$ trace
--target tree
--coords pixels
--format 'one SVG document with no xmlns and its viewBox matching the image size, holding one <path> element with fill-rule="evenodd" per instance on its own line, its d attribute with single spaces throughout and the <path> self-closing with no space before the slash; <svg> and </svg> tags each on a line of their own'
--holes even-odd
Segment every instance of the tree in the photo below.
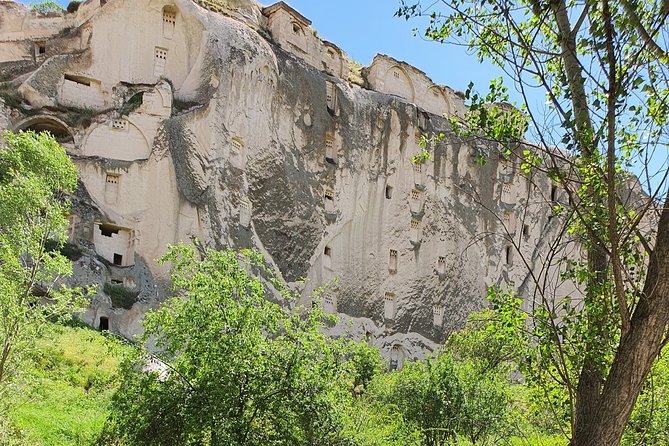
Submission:
<svg viewBox="0 0 669 446">
<path fill-rule="evenodd" d="M 67 236 L 69 203 L 65 197 L 76 188 L 78 174 L 77 169 L 65 152 L 48 133 L 36 134 L 32 132 L 3 132 L 6 144 L 0 151 L 0 401 L 8 401 L 5 394 L 9 383 L 21 369 L 20 365 L 36 338 L 40 335 L 47 320 L 74 312 L 81 306 L 81 291 L 61 286 L 59 280 L 71 274 L 71 262 L 59 252 Z"/>
<path fill-rule="evenodd" d="M 493 444 L 512 435 L 509 417 L 512 407 L 510 376 L 513 369 L 509 354 L 511 350 L 504 339 L 497 336 L 497 323 L 486 310 L 470 316 L 464 329 L 451 335 L 445 344 L 438 352 L 422 361 L 408 362 L 401 371 L 375 375 L 364 398 L 379 413 L 386 411 L 395 412 L 399 427 L 404 428 L 404 438 L 410 439 L 411 428 L 420 434 L 422 444 L 428 446 L 455 444 L 463 437 L 472 444 Z M 393 425 L 386 421 L 385 426 Z"/>
<path fill-rule="evenodd" d="M 563 224 L 554 243 L 563 280 L 573 281 L 583 292 L 579 295 L 558 295 L 545 287 L 545 275 L 531 273 L 536 304 L 525 321 L 513 295 L 492 289 L 493 302 L 517 329 L 512 335 L 524 338 L 519 352 L 525 374 L 538 385 L 560 387 L 564 393 L 569 420 L 571 445 L 618 445 L 649 371 L 668 339 L 669 311 L 669 199 L 662 149 L 666 149 L 669 111 L 668 58 L 666 37 L 669 1 L 604 0 L 598 1 L 537 0 L 437 1 L 422 9 L 420 2 L 401 0 L 398 15 L 407 18 L 418 16 L 430 17 L 424 34 L 428 39 L 461 44 L 505 70 L 525 102 L 519 113 L 499 104 L 509 99 L 500 82 L 491 82 L 491 93 L 482 97 L 467 91 L 471 107 L 467 115 L 453 121 L 455 131 L 462 137 L 482 138 L 497 144 L 502 156 L 519 158 L 524 171 L 530 176 L 540 170 L 563 188 L 570 200 L 554 207 Z M 628 183 L 635 181 L 627 172 L 636 169 L 646 192 L 629 192 Z M 532 105 L 533 88 L 545 94 L 549 105 L 541 111 Z M 576 241 L 585 258 L 563 254 L 566 241 Z M 535 144 L 522 137 L 528 127 Z"/>
<path fill-rule="evenodd" d="M 290 295 L 264 266 L 260 254 L 251 250 L 236 251 L 230 248 L 221 251 L 203 250 L 199 253 L 194 247 L 181 245 L 171 248 L 162 261 L 172 263 L 171 278 L 176 295 L 156 310 L 146 314 L 141 340 L 145 346 L 123 363 L 121 388 L 116 395 L 104 438 L 111 443 L 120 440 L 124 444 L 197 445 L 270 445 L 274 444 L 313 445 L 342 444 L 343 421 L 353 401 L 355 387 L 364 385 L 379 368 L 380 357 L 365 346 L 341 339 L 330 339 L 320 332 L 325 316 L 318 308 L 292 311 L 267 299 L 277 289 L 283 304 L 290 303 Z M 160 350 L 154 357 L 148 353 L 148 343 Z"/>
</svg>

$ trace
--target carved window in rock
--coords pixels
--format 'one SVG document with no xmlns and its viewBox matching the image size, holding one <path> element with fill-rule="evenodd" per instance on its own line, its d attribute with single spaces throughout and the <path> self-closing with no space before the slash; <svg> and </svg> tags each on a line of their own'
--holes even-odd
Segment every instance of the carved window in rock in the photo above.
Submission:
<svg viewBox="0 0 669 446">
<path fill-rule="evenodd" d="M 528 224 L 524 224 L 523 227 L 523 236 L 525 237 L 529 237 L 530 233 L 530 228 Z"/>
<path fill-rule="evenodd" d="M 390 185 L 386 185 L 385 192 L 385 198 L 388 199 L 392 199 L 393 189 L 394 188 Z"/>
<path fill-rule="evenodd" d="M 98 328 L 101 331 L 109 331 L 110 327 L 109 321 L 108 317 L 101 316 L 99 319 Z"/>
<path fill-rule="evenodd" d="M 323 253 L 323 267 L 327 269 L 332 269 L 332 248 L 329 246 L 325 246 Z"/>
<path fill-rule="evenodd" d="M 325 138 L 325 161 L 328 163 L 333 165 L 337 163 L 337 152 L 335 146 L 335 140 L 333 135 L 329 134 Z"/>
<path fill-rule="evenodd" d="M 395 273 L 397 272 L 398 264 L 398 254 L 397 250 L 391 249 L 389 252 L 389 264 L 388 268 L 390 273 Z"/>
<path fill-rule="evenodd" d="M 105 178 L 105 190 L 104 195 L 106 204 L 117 204 L 120 182 L 120 175 L 115 173 L 106 173 Z"/>
<path fill-rule="evenodd" d="M 414 171 L 417 173 L 422 173 L 423 171 L 423 164 L 421 163 L 414 163 L 413 166 Z"/>
<path fill-rule="evenodd" d="M 246 157 L 245 146 L 242 139 L 238 137 L 232 137 L 230 145 L 230 163 L 235 167 L 241 169 L 245 168 L 246 161 Z"/>
<path fill-rule="evenodd" d="M 304 53 L 308 52 L 307 51 L 307 41 L 306 34 L 302 26 L 296 22 L 291 22 L 291 31 L 288 35 L 288 42 L 295 48 Z"/>
<path fill-rule="evenodd" d="M 112 130 L 121 131 L 127 131 L 128 129 L 128 121 L 124 119 L 113 119 L 110 124 L 112 129 Z"/>
<path fill-rule="evenodd" d="M 433 322 L 434 326 L 439 327 L 441 327 L 443 324 L 444 311 L 444 307 L 440 305 L 434 305 L 433 308 Z"/>
<path fill-rule="evenodd" d="M 251 215 L 252 207 L 251 202 L 244 198 L 240 203 L 240 208 L 239 221 L 241 226 L 246 227 L 250 226 L 251 219 Z"/>
<path fill-rule="evenodd" d="M 395 79 L 400 79 L 401 77 L 401 75 L 399 71 L 397 70 L 393 70 L 392 74 Z"/>
<path fill-rule="evenodd" d="M 326 81 L 326 104 L 327 108 L 330 113 L 336 114 L 337 110 L 337 92 L 335 83 L 330 81 Z"/>
<path fill-rule="evenodd" d="M 506 265 L 511 265 L 513 260 L 513 250 L 512 246 L 506 246 L 505 249 L 505 261 Z"/>
<path fill-rule="evenodd" d="M 40 41 L 34 43 L 34 51 L 35 57 L 38 57 L 45 54 L 46 52 L 46 42 L 42 41 Z"/>
<path fill-rule="evenodd" d="M 154 50 L 154 76 L 160 76 L 164 75 L 167 58 L 168 50 L 164 48 L 156 47 Z"/>
<path fill-rule="evenodd" d="M 429 115 L 425 112 L 418 110 L 417 111 L 417 117 L 418 127 L 421 133 L 424 133 L 430 120 Z"/>
<path fill-rule="evenodd" d="M 163 9 L 163 25 L 162 32 L 164 38 L 170 39 L 173 37 L 176 24 L 177 9 L 173 6 L 165 6 Z"/>
<path fill-rule="evenodd" d="M 83 86 L 90 87 L 91 85 L 91 79 L 84 76 L 81 76 L 69 74 L 64 74 L 64 80 L 67 81 L 75 83 Z"/>
<path fill-rule="evenodd" d="M 416 189 L 412 189 L 411 194 L 411 200 L 415 202 L 420 202 L 421 198 L 421 193 L 420 191 Z"/>
<path fill-rule="evenodd" d="M 411 221 L 410 225 L 411 229 L 411 241 L 416 242 L 420 241 L 421 224 L 420 220 L 413 218 Z"/>
<path fill-rule="evenodd" d="M 437 270 L 440 274 L 444 274 L 446 270 L 446 259 L 444 256 L 440 256 L 438 257 L 437 266 Z"/>
<path fill-rule="evenodd" d="M 558 189 L 557 185 L 553 184 L 552 186 L 551 184 L 550 197 L 550 201 L 554 204 L 557 202 L 558 198 Z"/>
<path fill-rule="evenodd" d="M 324 208 L 326 212 L 331 213 L 335 212 L 335 204 L 334 197 L 335 195 L 333 190 L 329 188 L 325 188 L 323 195 L 324 199 Z"/>
<path fill-rule="evenodd" d="M 511 204 L 512 202 L 512 183 L 504 183 L 502 186 L 501 201 L 505 203 Z"/>
<path fill-rule="evenodd" d="M 511 233 L 515 232 L 516 228 L 516 218 L 514 214 L 510 211 L 505 211 L 503 215 L 503 221 L 505 229 L 507 232 Z"/>
<path fill-rule="evenodd" d="M 325 295 L 323 298 L 323 311 L 327 313 L 336 313 L 337 311 L 337 302 L 335 297 L 331 295 Z"/>
<path fill-rule="evenodd" d="M 384 298 L 384 319 L 389 320 L 394 320 L 396 315 L 396 297 L 394 293 L 386 292 Z"/>
</svg>

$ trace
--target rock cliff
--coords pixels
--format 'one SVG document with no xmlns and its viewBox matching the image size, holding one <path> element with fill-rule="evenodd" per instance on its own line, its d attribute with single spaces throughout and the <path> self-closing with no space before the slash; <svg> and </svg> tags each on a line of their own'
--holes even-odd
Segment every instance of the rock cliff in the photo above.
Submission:
<svg viewBox="0 0 669 446">
<path fill-rule="evenodd" d="M 38 14 L 13 1 L 0 0 L 0 128 L 50 130 L 64 145 L 81 170 L 81 184 L 73 205 L 70 241 L 76 247 L 74 283 L 99 283 L 101 287 L 83 316 L 87 323 L 130 337 L 140 331 L 143 312 L 161 302 L 166 292 L 166 270 L 155 263 L 167 244 L 198 238 L 209 246 L 257 247 L 302 296 L 300 304 L 310 305 L 312 291 L 331 281 L 320 302 L 328 312 L 339 313 L 342 321 L 330 331 L 376 344 L 398 367 L 405 358 L 419 358 L 459 327 L 470 312 L 484 306 L 487 285 L 507 283 L 522 292 L 528 268 L 515 259 L 520 251 L 539 269 L 546 261 L 546 235 L 552 231 L 551 204 L 562 197 L 545 176 L 520 176 L 518 160 L 489 157 L 483 166 L 479 161 L 491 148 L 453 136 L 449 119 L 466 111 L 461 94 L 434 83 L 420 70 L 382 54 L 360 72 L 337 45 L 318 39 L 308 19 L 282 2 L 263 9 L 251 0 L 87 0 L 73 13 Z M 446 137 L 431 146 L 432 160 L 415 164 L 421 135 L 442 134 Z"/>
</svg>

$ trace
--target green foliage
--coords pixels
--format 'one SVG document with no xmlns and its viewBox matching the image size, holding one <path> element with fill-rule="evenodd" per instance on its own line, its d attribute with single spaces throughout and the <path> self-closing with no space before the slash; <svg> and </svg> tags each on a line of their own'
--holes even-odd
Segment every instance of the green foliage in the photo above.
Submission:
<svg viewBox="0 0 669 446">
<path fill-rule="evenodd" d="M 45 244 L 45 249 L 48 251 L 52 251 L 59 250 L 61 254 L 70 260 L 75 261 L 81 258 L 82 252 L 81 248 L 75 244 L 69 242 L 61 243 L 54 239 L 49 239 Z"/>
<path fill-rule="evenodd" d="M 9 383 L 20 374 L 25 356 L 41 333 L 47 320 L 65 315 L 77 310 L 82 305 L 82 293 L 56 284 L 58 280 L 71 274 L 71 262 L 59 252 L 67 235 L 68 222 L 67 217 L 69 206 L 64 194 L 72 192 L 76 186 L 78 174 L 76 168 L 65 152 L 50 135 L 30 132 L 11 133 L 6 131 L 3 135 L 7 145 L 0 150 L 0 347 L 7 354 L 0 356 L 0 405 L 10 401 L 6 392 L 11 390 Z M 46 300 L 33 292 L 36 288 L 46 289 Z M 48 240 L 57 240 L 55 249 L 47 249 Z"/>
<path fill-rule="evenodd" d="M 669 408 L 669 358 L 662 356 L 655 364 L 640 395 L 623 438 L 622 444 L 631 446 L 636 445 L 662 445 L 669 444 Z"/>
<path fill-rule="evenodd" d="M 81 1 L 73 0 L 68 4 L 66 9 L 68 13 L 72 13 L 76 12 L 81 4 Z"/>
<path fill-rule="evenodd" d="M 103 288 L 104 293 L 111 297 L 112 307 L 118 308 L 131 309 L 134 304 L 137 300 L 138 293 L 122 285 L 105 282 Z"/>
<path fill-rule="evenodd" d="M 206 251 L 201 259 L 194 247 L 176 246 L 161 260 L 172 264 L 171 277 L 177 295 L 159 309 L 145 315 L 143 342 L 150 340 L 160 350 L 159 361 L 166 366 L 163 374 L 146 368 L 148 356 L 141 348 L 123 362 L 121 388 L 114 398 L 114 407 L 107 427 L 106 442 L 120 441 L 124 444 L 225 444 L 266 445 L 270 444 L 313 445 L 341 444 L 345 416 L 351 406 L 355 384 L 362 385 L 379 365 L 373 354 L 363 353 L 366 347 L 343 340 L 326 338 L 321 332 L 324 315 L 318 309 L 289 311 L 265 298 L 272 289 L 286 300 L 291 296 L 264 266 L 262 258 L 254 251 Z M 254 274 L 262 274 L 273 287 L 269 288 Z"/>
<path fill-rule="evenodd" d="M 80 108 L 72 107 L 67 110 L 66 116 L 66 120 L 68 124 L 74 127 L 85 128 L 89 127 L 92 122 L 92 118 L 98 113 L 94 110 L 89 108 Z"/>
<path fill-rule="evenodd" d="M 412 156 L 411 161 L 415 164 L 423 164 L 431 160 L 432 156 L 429 151 L 435 145 L 440 142 L 445 138 L 445 133 L 433 134 L 431 135 L 424 134 L 420 136 L 419 146 L 421 149 L 421 153 L 417 155 Z"/>
<path fill-rule="evenodd" d="M 10 108 L 17 109 L 22 109 L 23 105 L 23 100 L 17 88 L 10 82 L 0 82 L 0 98 L 2 98 L 6 106 Z"/>
<path fill-rule="evenodd" d="M 468 112 L 451 120 L 455 134 L 466 140 L 481 141 L 477 161 L 495 154 L 521 159 L 521 169 L 531 181 L 540 171 L 570 196 L 569 204 L 547 200 L 562 227 L 550 240 L 554 264 L 530 273 L 535 301 L 522 310 L 516 303 L 516 297 L 501 290 L 491 290 L 491 298 L 503 321 L 515 331 L 507 334 L 516 342 L 519 367 L 549 408 L 558 429 L 572 429 L 576 446 L 600 437 L 607 444 L 616 444 L 643 379 L 661 348 L 669 318 L 667 293 L 658 291 L 666 275 L 645 267 L 665 239 L 666 226 L 654 234 L 642 226 L 655 227 L 658 219 L 647 214 L 657 211 L 660 197 L 666 197 L 667 183 L 666 168 L 656 154 L 666 152 L 666 132 L 669 121 L 669 50 L 661 37 L 666 34 L 667 3 L 659 1 L 636 2 L 628 0 L 595 2 L 525 2 L 456 0 L 439 2 L 401 0 L 397 15 L 408 19 L 419 16 L 427 19 L 425 38 L 467 46 L 478 57 L 500 67 L 511 79 L 526 103 L 521 108 L 509 106 L 507 90 L 499 78 L 491 81 L 487 95 L 477 94 L 471 84 L 466 93 Z M 630 177 L 625 173 L 634 167 L 641 172 L 649 197 L 624 198 Z M 528 98 L 534 86 L 547 93 L 545 107 Z M 524 140 L 526 130 L 531 129 L 536 143 Z M 661 254 L 657 265 L 666 265 L 666 255 Z M 559 271 L 559 281 L 548 277 Z M 570 296 L 564 289 L 580 290 Z M 575 242 L 578 253 L 571 251 Z"/>
<path fill-rule="evenodd" d="M 119 110 L 119 114 L 122 116 L 126 116 L 135 111 L 138 107 L 142 105 L 143 101 L 143 92 L 138 92 L 129 98 L 122 106 Z"/>
<path fill-rule="evenodd" d="M 25 365 L 25 379 L 19 383 L 19 391 L 5 422 L 14 426 L 13 431 L 4 438 L 0 432 L 0 444 L 13 444 L 28 445 L 61 446 L 90 445 L 98 437 L 108 413 L 112 394 L 117 385 L 118 358 L 113 352 L 124 347 L 113 339 L 88 328 L 78 328 L 47 324 L 45 337 L 40 338 Z"/>
<path fill-rule="evenodd" d="M 45 14 L 51 12 L 56 12 L 63 11 L 59 4 L 55 1 L 51 0 L 46 0 L 44 1 L 36 2 L 31 4 L 30 6 L 32 10 L 40 13 Z"/>
</svg>

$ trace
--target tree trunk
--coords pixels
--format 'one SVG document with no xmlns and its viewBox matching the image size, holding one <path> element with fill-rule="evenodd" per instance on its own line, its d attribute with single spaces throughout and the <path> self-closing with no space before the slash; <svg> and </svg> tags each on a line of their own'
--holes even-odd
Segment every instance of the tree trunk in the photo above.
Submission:
<svg viewBox="0 0 669 446">
<path fill-rule="evenodd" d="M 658 227 L 655 247 L 650 256 L 648 270 L 642 295 L 632 316 L 630 330 L 621 340 L 607 380 L 602 392 L 598 399 L 597 409 L 578 427 L 570 444 L 572 446 L 610 446 L 619 444 L 622 435 L 639 393 L 651 368 L 659 353 L 665 339 L 669 322 L 669 254 L 669 195 L 665 201 Z"/>
</svg>

